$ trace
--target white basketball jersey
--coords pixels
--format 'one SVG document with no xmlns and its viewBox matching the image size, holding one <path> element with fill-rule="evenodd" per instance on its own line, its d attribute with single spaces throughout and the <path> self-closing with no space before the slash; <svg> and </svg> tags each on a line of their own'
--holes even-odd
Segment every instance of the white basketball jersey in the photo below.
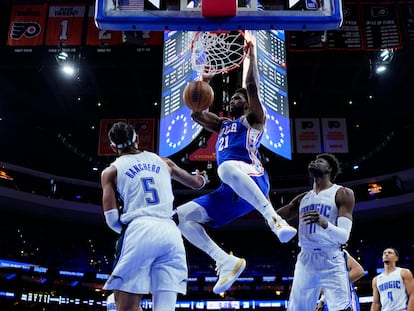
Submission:
<svg viewBox="0 0 414 311">
<path fill-rule="evenodd" d="M 171 181 L 171 175 L 166 164 L 157 154 L 143 150 L 141 153 L 135 154 L 123 155 L 118 158 L 112 163 L 117 169 L 117 190 L 124 203 L 120 219 L 122 223 L 126 224 L 136 217 L 143 216 L 151 216 L 164 218 L 168 218 L 172 216 L 173 202 L 174 198 Z"/>
<path fill-rule="evenodd" d="M 321 216 L 327 219 L 327 221 L 337 226 L 338 208 L 335 201 L 336 192 L 341 186 L 334 184 L 329 188 L 321 191 L 317 194 L 314 190 L 310 190 L 301 200 L 299 208 L 299 220 L 302 217 L 304 212 L 312 210 L 318 210 Z M 341 246 L 340 244 L 336 239 L 332 239 L 327 230 L 324 229 L 317 224 L 306 224 L 300 220 L 299 223 L 299 246 L 305 248 L 337 248 Z"/>
<path fill-rule="evenodd" d="M 382 311 L 402 311 L 407 310 L 407 306 L 408 300 L 406 289 L 404 282 L 401 276 L 401 268 L 396 267 L 396 269 L 388 275 L 383 272 L 377 276 L 377 288 L 379 292 L 380 296 L 381 308 Z"/>
</svg>

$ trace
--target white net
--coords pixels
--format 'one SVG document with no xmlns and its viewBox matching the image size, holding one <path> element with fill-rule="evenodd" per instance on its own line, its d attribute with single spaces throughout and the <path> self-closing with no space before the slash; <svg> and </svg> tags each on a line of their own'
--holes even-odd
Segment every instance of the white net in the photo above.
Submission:
<svg viewBox="0 0 414 311">
<path fill-rule="evenodd" d="M 245 42 L 242 30 L 236 32 L 196 32 L 191 47 L 192 51 L 191 60 L 192 68 L 198 72 L 210 75 L 227 72 L 240 67 L 246 55 L 247 48 Z"/>
</svg>

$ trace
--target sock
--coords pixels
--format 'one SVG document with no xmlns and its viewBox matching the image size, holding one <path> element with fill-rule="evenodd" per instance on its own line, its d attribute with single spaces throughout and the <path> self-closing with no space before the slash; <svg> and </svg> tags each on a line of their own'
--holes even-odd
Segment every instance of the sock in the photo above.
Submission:
<svg viewBox="0 0 414 311">
<path fill-rule="evenodd" d="M 218 263 L 221 263 L 228 259 L 229 254 L 223 250 L 210 238 L 202 224 L 208 220 L 208 216 L 204 208 L 193 202 L 190 202 L 178 207 L 176 211 L 179 219 L 179 224 L 178 226 L 183 236 L 192 244 L 203 251 Z"/>
</svg>

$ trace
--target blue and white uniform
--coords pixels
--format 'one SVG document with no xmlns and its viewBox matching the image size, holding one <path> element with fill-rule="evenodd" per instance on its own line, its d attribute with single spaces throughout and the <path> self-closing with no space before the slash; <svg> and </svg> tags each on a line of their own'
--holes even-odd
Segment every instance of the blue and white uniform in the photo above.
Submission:
<svg viewBox="0 0 414 311">
<path fill-rule="evenodd" d="M 260 156 L 258 149 L 260 145 L 263 131 L 252 128 L 244 115 L 240 119 L 224 121 L 219 132 L 216 144 L 216 151 L 217 163 L 219 166 L 225 162 L 230 163 L 233 167 L 241 170 L 255 181 L 264 195 L 268 194 L 270 187 L 269 178 L 267 173 L 261 163 Z M 222 183 L 217 189 L 212 192 L 193 200 L 204 208 L 207 212 L 210 219 L 210 225 L 213 227 L 220 227 L 246 214 L 255 209 L 252 205 L 235 193 L 233 189 L 226 184 Z"/>
<path fill-rule="evenodd" d="M 155 153 L 144 151 L 137 154 L 122 155 L 111 164 L 117 168 L 117 190 L 124 204 L 120 216 L 120 220 L 126 227 L 118 242 L 119 255 L 115 263 L 113 271 L 104 286 L 105 290 L 119 290 L 136 294 L 148 294 L 157 291 L 170 291 L 185 294 L 188 274 L 185 249 L 181 233 L 175 223 L 171 218 L 174 198 L 171 182 L 171 176 L 166 163 Z"/>
<path fill-rule="evenodd" d="M 345 252 L 341 248 L 341 244 L 330 236 L 329 231 L 314 223 L 307 224 L 301 220 L 304 212 L 311 210 L 318 210 L 321 216 L 334 225 L 337 226 L 338 210 L 335 201 L 335 197 L 338 190 L 341 186 L 333 184 L 330 188 L 323 190 L 318 193 L 311 189 L 302 199 L 299 208 L 299 226 L 298 243 L 301 248 L 295 267 L 294 277 L 287 310 L 290 311 L 314 311 L 315 306 L 311 301 L 317 301 L 319 294 L 320 288 L 323 288 L 326 299 L 326 303 L 331 310 L 345 310 L 352 305 L 351 288 Z"/>
<path fill-rule="evenodd" d="M 352 310 L 355 311 L 361 311 L 360 307 L 359 298 L 355 288 L 352 282 L 351 286 L 352 304 Z"/>
<path fill-rule="evenodd" d="M 381 307 L 381 311 L 403 311 L 407 310 L 408 298 L 406 290 L 405 284 L 401 276 L 401 268 L 396 267 L 394 271 L 388 274 L 383 272 L 377 276 L 377 281 L 376 285 L 380 296 Z"/>
<path fill-rule="evenodd" d="M 352 303 L 352 311 L 361 311 L 359 300 L 359 298 L 357 294 L 356 290 L 353 284 L 354 283 L 351 283 L 351 287 Z M 329 311 L 329 308 L 327 304 L 325 302 L 323 311 Z"/>
<path fill-rule="evenodd" d="M 250 127 L 247 120 L 246 116 L 243 116 L 235 120 L 227 120 L 222 123 L 216 143 L 216 150 L 217 164 L 219 165 L 228 160 L 235 160 L 242 161 L 257 167 L 259 171 L 259 174 L 263 172 L 264 168 L 262 167 L 258 150 L 260 146 L 263 131 Z"/>
</svg>

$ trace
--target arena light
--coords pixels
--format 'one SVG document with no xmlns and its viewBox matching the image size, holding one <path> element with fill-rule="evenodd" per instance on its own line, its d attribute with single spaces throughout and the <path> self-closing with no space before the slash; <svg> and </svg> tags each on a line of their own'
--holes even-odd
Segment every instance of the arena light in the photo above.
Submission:
<svg viewBox="0 0 414 311">
<path fill-rule="evenodd" d="M 374 56 L 373 60 L 371 60 L 372 72 L 378 75 L 382 74 L 386 72 L 388 67 L 392 61 L 394 57 L 394 50 L 392 49 L 384 49 Z"/>
<path fill-rule="evenodd" d="M 387 69 L 387 67 L 385 65 L 381 64 L 379 65 L 377 65 L 375 69 L 375 72 L 378 74 L 380 74 L 386 71 Z"/>
<path fill-rule="evenodd" d="M 276 280 L 276 276 L 263 276 L 262 279 L 264 283 L 271 282 L 275 282 Z"/>
<path fill-rule="evenodd" d="M 64 51 L 60 51 L 55 55 L 55 59 L 57 63 L 60 67 L 62 72 L 66 75 L 71 77 L 76 75 L 75 74 L 77 73 L 79 66 L 79 61 L 80 57 L 78 55 Z"/>
<path fill-rule="evenodd" d="M 386 62 L 390 62 L 392 60 L 394 53 L 395 52 L 391 49 L 385 49 L 381 51 L 379 56 L 381 61 L 384 63 Z"/>
<path fill-rule="evenodd" d="M 12 182 L 13 178 L 13 177 L 9 175 L 6 171 L 2 170 L 0 170 L 0 179 L 11 180 Z"/>
<path fill-rule="evenodd" d="M 63 62 L 67 60 L 69 56 L 69 54 L 65 52 L 62 51 L 60 52 L 56 55 L 56 60 L 57 58 L 58 62 Z"/>
<path fill-rule="evenodd" d="M 370 196 L 374 196 L 382 192 L 383 189 L 381 185 L 376 183 L 371 183 L 369 184 L 368 185 L 368 192 Z"/>
<path fill-rule="evenodd" d="M 75 73 L 76 69 L 73 64 L 66 64 L 62 66 L 62 71 L 66 74 L 70 76 L 73 76 Z"/>
</svg>

